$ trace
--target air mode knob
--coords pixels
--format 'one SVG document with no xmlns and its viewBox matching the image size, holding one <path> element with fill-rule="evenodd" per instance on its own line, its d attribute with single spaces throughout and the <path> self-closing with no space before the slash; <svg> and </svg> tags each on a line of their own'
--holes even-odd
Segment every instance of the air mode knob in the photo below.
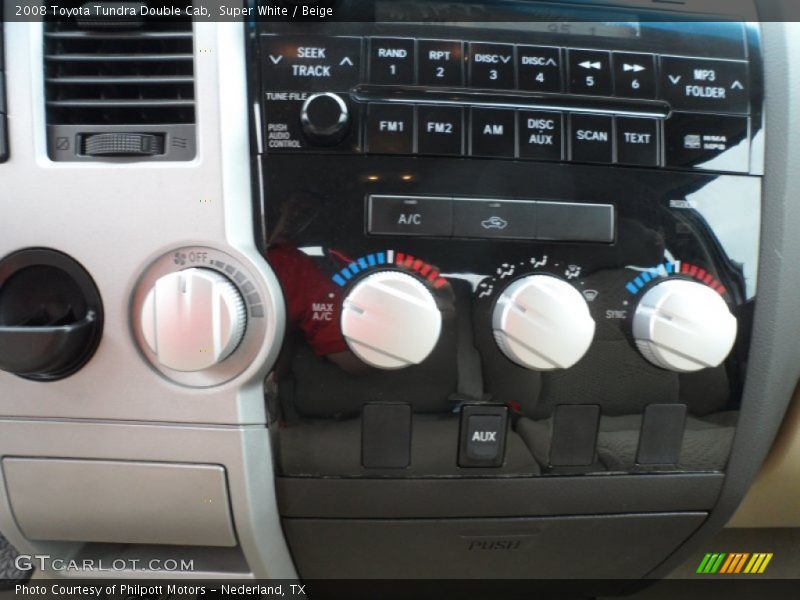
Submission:
<svg viewBox="0 0 800 600">
<path fill-rule="evenodd" d="M 679 372 L 691 372 L 720 365 L 730 353 L 737 334 L 737 321 L 720 295 L 706 285 L 685 280 L 675 279 L 660 283 L 646 292 L 637 306 L 633 323 L 633 334 L 640 352 L 651 363 L 662 368 Z"/>
<path fill-rule="evenodd" d="M 347 104 L 339 95 L 328 92 L 311 94 L 302 105 L 300 119 L 303 130 L 307 137 L 315 143 L 323 145 L 334 145 L 341 141 L 348 131 L 350 119 Z"/>
<path fill-rule="evenodd" d="M 201 268 L 191 268 L 160 277 L 149 291 L 142 306 L 141 325 L 144 339 L 161 364 L 168 368 L 184 372 L 201 371 L 221 362 L 231 355 L 243 338 L 246 324 L 245 304 L 235 285 L 224 276 L 213 270 Z"/>
<path fill-rule="evenodd" d="M 492 325 L 495 339 L 501 351 L 516 364 L 530 369 L 542 371 L 569 368 L 579 361 L 587 351 L 593 339 L 595 326 L 585 299 L 575 288 L 563 280 L 547 275 L 531 275 L 515 281 L 506 288 L 498 299 L 493 312 Z"/>
<path fill-rule="evenodd" d="M 341 321 L 342 332 L 350 349 L 365 363 L 381 369 L 398 369 L 420 363 L 430 354 L 438 341 L 441 329 L 441 314 L 431 293 L 422 283 L 413 277 L 397 271 L 382 271 L 369 276 L 356 284 L 344 300 Z"/>
</svg>

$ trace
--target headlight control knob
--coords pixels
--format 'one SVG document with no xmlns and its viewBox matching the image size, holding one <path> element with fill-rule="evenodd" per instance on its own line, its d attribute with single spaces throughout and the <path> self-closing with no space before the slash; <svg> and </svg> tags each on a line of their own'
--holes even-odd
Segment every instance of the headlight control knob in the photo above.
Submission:
<svg viewBox="0 0 800 600">
<path fill-rule="evenodd" d="M 321 145 L 334 145 L 341 141 L 348 131 L 350 119 L 347 105 L 339 95 L 328 92 L 311 94 L 302 105 L 300 119 L 303 130 L 308 138 Z"/>
<path fill-rule="evenodd" d="M 594 337 L 595 325 L 585 299 L 575 288 L 563 280 L 547 275 L 531 275 L 511 283 L 499 297 L 493 312 L 492 326 L 495 339 L 500 349 L 510 360 L 523 367 L 541 371 L 569 368 L 579 361 L 587 351 Z"/>
<path fill-rule="evenodd" d="M 633 333 L 638 349 L 647 360 L 658 367 L 679 372 L 691 372 L 720 365 L 730 353 L 737 334 L 737 321 L 720 295 L 706 285 L 685 280 L 673 279 L 658 284 L 646 292 L 636 308 L 633 324 Z"/>
<path fill-rule="evenodd" d="M 341 321 L 342 332 L 350 349 L 364 362 L 375 367 L 385 369 L 399 369 L 422 362 L 433 350 L 439 338 L 441 327 L 441 314 L 431 293 L 422 283 L 413 277 L 397 271 L 382 271 L 369 276 L 357 283 L 344 300 Z"/>
<path fill-rule="evenodd" d="M 191 372 L 203 370 L 223 361 L 232 354 L 243 338 L 246 324 L 245 304 L 235 285 L 224 276 L 210 269 L 190 268 L 166 275 L 157 280 L 146 296 L 142 307 L 141 326 L 144 339 L 161 364 L 176 371 Z"/>
</svg>

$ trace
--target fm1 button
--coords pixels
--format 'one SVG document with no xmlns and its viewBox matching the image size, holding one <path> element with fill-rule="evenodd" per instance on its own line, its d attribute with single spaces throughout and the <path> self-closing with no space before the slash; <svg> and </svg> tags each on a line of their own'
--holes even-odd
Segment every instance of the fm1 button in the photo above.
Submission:
<svg viewBox="0 0 800 600">
<path fill-rule="evenodd" d="M 617 142 L 617 162 L 621 164 L 640 166 L 656 166 L 660 165 L 659 152 L 658 121 L 654 119 L 638 118 L 628 118 L 618 117 L 616 130 Z"/>
<path fill-rule="evenodd" d="M 409 154 L 413 152 L 414 132 L 414 106 L 390 103 L 383 104 L 375 103 L 368 106 L 367 130 L 366 143 L 368 152 L 375 153 L 400 154 Z"/>
<path fill-rule="evenodd" d="M 369 234 L 388 235 L 407 235 L 449 237 L 452 231 L 452 202 L 450 198 L 428 197 L 411 197 L 387 195 L 371 195 L 368 200 L 368 230 Z"/>
<path fill-rule="evenodd" d="M 507 417 L 507 410 L 505 406 L 497 405 L 467 405 L 462 408 L 461 421 L 459 457 L 459 467 L 499 467 L 503 465 L 506 439 Z"/>
</svg>

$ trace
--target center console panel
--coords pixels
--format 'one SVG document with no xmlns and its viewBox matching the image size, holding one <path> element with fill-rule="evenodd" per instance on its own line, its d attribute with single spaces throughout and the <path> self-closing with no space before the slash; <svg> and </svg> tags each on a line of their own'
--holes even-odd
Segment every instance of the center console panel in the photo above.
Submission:
<svg viewBox="0 0 800 600">
<path fill-rule="evenodd" d="M 599 573 L 614 553 L 610 539 L 659 539 L 623 571 L 643 577 L 701 524 L 720 491 L 741 407 L 758 273 L 763 131 L 760 48 L 757 30 L 740 23 L 660 22 L 632 13 L 616 22 L 585 21 L 566 11 L 576 23 L 454 21 L 450 26 L 421 22 L 297 24 L 262 23 L 250 56 L 258 114 L 260 218 L 255 225 L 287 301 L 287 337 L 267 390 L 284 528 L 302 577 L 420 574 L 433 558 L 425 552 L 464 554 L 458 564 L 475 576 L 531 577 L 536 555 L 574 552 L 578 539 L 595 539 Z M 472 543 L 478 539 L 519 550 L 501 569 Z M 574 577 L 555 557 L 548 577 Z M 334 560 L 323 549 L 343 538 L 349 542 Z M 415 518 L 416 536 L 393 520 Z"/>
</svg>

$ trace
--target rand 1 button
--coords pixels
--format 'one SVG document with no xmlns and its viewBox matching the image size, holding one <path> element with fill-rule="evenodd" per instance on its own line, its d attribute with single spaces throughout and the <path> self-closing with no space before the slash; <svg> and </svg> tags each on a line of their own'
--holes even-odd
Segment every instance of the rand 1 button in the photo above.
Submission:
<svg viewBox="0 0 800 600">
<path fill-rule="evenodd" d="M 536 207 L 536 230 L 535 239 L 541 240 L 612 243 L 615 238 L 614 206 L 609 204 L 570 203 L 538 201 Z"/>
<path fill-rule="evenodd" d="M 408 85 L 414 83 L 415 55 L 415 43 L 413 39 L 405 38 L 376 38 L 370 38 L 369 81 L 374 84 Z"/>
<path fill-rule="evenodd" d="M 621 164 L 641 166 L 656 166 L 660 165 L 659 152 L 659 123 L 656 119 L 617 117 L 616 128 L 617 162 Z"/>
<path fill-rule="evenodd" d="M 536 209 L 536 203 L 531 201 L 512 201 L 488 199 L 461 199 L 455 198 L 453 202 L 453 236 L 458 237 L 486 239 L 534 239 L 535 233 Z"/>
<path fill-rule="evenodd" d="M 463 107 L 445 106 L 418 105 L 417 110 L 418 153 L 429 155 L 450 155 L 459 156 L 463 154 L 463 127 L 464 111 Z"/>
<path fill-rule="evenodd" d="M 361 38 L 354 37 L 262 35 L 260 39 L 262 53 L 263 79 L 263 89 L 271 91 L 292 91 L 298 90 L 320 91 L 347 91 L 353 86 L 359 83 L 361 62 Z"/>
<path fill-rule="evenodd" d="M 369 233 L 375 235 L 408 235 L 449 237 L 452 232 L 452 199 L 442 197 L 428 197 L 373 195 L 368 198 L 368 219 L 367 228 Z"/>
<path fill-rule="evenodd" d="M 562 68 L 561 49 L 553 47 L 531 46 L 517 46 L 518 86 L 521 90 L 548 92 L 559 92 L 563 91 L 562 76 Z"/>
<path fill-rule="evenodd" d="M 747 117 L 740 116 L 674 113 L 664 123 L 665 151 L 665 162 L 667 167 L 690 167 L 707 170 L 744 173 L 748 172 L 750 149 L 748 135 L 749 125 Z"/>
<path fill-rule="evenodd" d="M 471 134 L 470 155 L 503 158 L 513 158 L 515 154 L 516 139 L 515 114 L 513 110 L 481 108 L 472 108 L 471 113 Z"/>
<path fill-rule="evenodd" d="M 668 101 L 674 110 L 706 111 L 744 114 L 748 113 L 748 92 L 747 63 L 742 61 L 684 58 L 661 56 L 661 99 Z"/>
<path fill-rule="evenodd" d="M 376 153 L 399 154 L 411 154 L 414 150 L 414 107 L 409 105 L 390 103 L 372 103 L 367 108 L 366 147 L 367 152 Z"/>
<path fill-rule="evenodd" d="M 611 163 L 613 159 L 613 117 L 607 116 L 580 114 L 571 114 L 570 119 L 570 160 L 578 162 Z"/>
<path fill-rule="evenodd" d="M 472 42 L 470 46 L 470 86 L 476 88 L 488 88 L 511 89 L 516 88 L 515 75 L 514 52 L 514 45 Z"/>
<path fill-rule="evenodd" d="M 614 67 L 614 82 L 615 94 L 619 96 L 650 99 L 655 97 L 655 55 L 628 53 L 614 53 L 613 57 Z"/>
<path fill-rule="evenodd" d="M 418 40 L 418 81 L 419 85 L 442 86 L 460 86 L 464 85 L 463 60 L 463 45 L 462 41 L 444 40 Z"/>
<path fill-rule="evenodd" d="M 536 111 L 520 111 L 518 119 L 519 127 L 519 158 L 560 161 L 563 156 L 563 114 L 558 112 Z"/>
<path fill-rule="evenodd" d="M 610 95 L 612 90 L 612 81 L 610 61 L 610 53 L 605 51 L 583 50 L 569 49 L 568 54 L 570 92 L 579 94 L 600 95 Z"/>
</svg>

